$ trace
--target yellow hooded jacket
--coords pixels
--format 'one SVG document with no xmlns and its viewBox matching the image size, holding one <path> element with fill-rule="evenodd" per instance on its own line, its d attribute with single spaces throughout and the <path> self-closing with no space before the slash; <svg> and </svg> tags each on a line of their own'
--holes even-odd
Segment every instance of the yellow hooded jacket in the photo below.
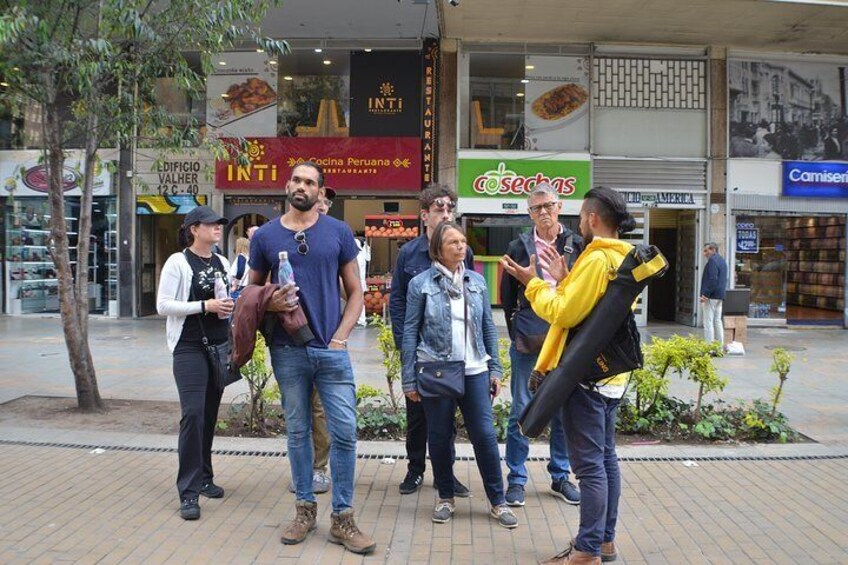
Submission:
<svg viewBox="0 0 848 565">
<path fill-rule="evenodd" d="M 568 276 L 553 289 L 541 278 L 533 278 L 526 287 L 525 294 L 535 313 L 551 325 L 534 369 L 544 374 L 556 367 L 563 353 L 569 329 L 577 326 L 590 314 L 606 291 L 609 281 L 615 278 L 615 274 L 626 256 L 633 248 L 630 243 L 616 239 L 596 237 L 583 251 L 573 266 Z M 624 385 L 627 379 L 627 373 L 605 379 L 603 384 Z"/>
</svg>

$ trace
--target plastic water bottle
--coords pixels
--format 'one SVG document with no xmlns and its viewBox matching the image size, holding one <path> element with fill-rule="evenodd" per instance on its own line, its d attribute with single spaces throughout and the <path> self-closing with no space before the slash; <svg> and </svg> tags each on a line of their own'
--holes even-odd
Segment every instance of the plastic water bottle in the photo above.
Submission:
<svg viewBox="0 0 848 565">
<path fill-rule="evenodd" d="M 214 290 L 215 300 L 225 300 L 230 298 L 228 292 L 227 285 L 224 280 L 223 274 L 219 273 L 215 276 Z M 228 314 L 219 312 L 218 315 L 219 319 L 226 319 L 230 316 Z"/>
<path fill-rule="evenodd" d="M 280 251 L 278 254 L 279 263 L 278 268 L 278 285 L 281 287 L 290 283 L 294 285 L 295 283 L 294 273 L 286 251 Z"/>
</svg>

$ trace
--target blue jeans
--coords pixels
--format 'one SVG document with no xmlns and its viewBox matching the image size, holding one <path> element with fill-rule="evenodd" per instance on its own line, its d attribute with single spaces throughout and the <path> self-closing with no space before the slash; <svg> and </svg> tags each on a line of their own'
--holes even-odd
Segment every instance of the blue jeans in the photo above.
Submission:
<svg viewBox="0 0 848 565">
<path fill-rule="evenodd" d="M 575 541 L 576 549 L 598 556 L 602 542 L 614 541 L 621 487 L 621 481 L 617 455 L 615 449 L 615 429 L 616 413 L 620 400 L 605 397 L 598 393 L 577 386 L 561 411 L 570 449 L 575 473 L 580 482 L 581 497 L 579 530 Z"/>
<path fill-rule="evenodd" d="M 428 429 L 429 448 L 432 468 L 440 499 L 454 499 L 453 446 L 455 435 L 455 416 L 457 405 L 461 411 L 469 437 L 472 443 L 478 467 L 488 499 L 492 506 L 505 504 L 503 480 L 496 434 L 494 427 L 490 391 L 489 372 L 485 372 L 465 377 L 465 396 L 458 400 L 443 397 L 435 398 L 422 398 Z"/>
<path fill-rule="evenodd" d="M 272 346 L 270 350 L 273 369 L 281 392 L 281 403 L 285 414 L 288 442 L 288 451 L 297 500 L 316 502 L 312 486 L 313 457 L 312 426 L 312 388 L 316 387 L 325 410 L 330 438 L 330 471 L 332 479 L 332 506 L 335 513 L 352 507 L 356 458 L 355 384 L 348 351 L 308 347 Z"/>
<path fill-rule="evenodd" d="M 530 374 L 537 360 L 538 353 L 523 353 L 516 350 L 514 344 L 510 347 L 511 369 L 510 389 L 512 396 L 512 402 L 508 426 L 506 445 L 506 462 L 509 469 L 508 484 L 525 486 L 527 482 L 526 460 L 529 452 L 529 439 L 519 432 L 518 421 L 531 396 L 528 386 Z M 550 458 L 547 469 L 553 480 L 568 479 L 570 471 L 567 443 L 560 415 L 556 414 L 551 422 L 550 433 Z"/>
</svg>

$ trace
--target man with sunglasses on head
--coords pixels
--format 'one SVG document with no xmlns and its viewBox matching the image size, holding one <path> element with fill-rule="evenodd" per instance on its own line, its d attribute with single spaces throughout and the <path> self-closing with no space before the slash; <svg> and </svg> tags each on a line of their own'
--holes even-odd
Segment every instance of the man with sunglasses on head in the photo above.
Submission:
<svg viewBox="0 0 848 565">
<path fill-rule="evenodd" d="M 512 372 L 510 382 L 512 401 L 506 441 L 506 462 L 509 469 L 506 501 L 509 506 L 525 506 L 525 486 L 528 480 L 526 461 L 529 451 L 529 440 L 518 429 L 518 420 L 530 399 L 529 379 L 550 326 L 534 313 L 525 295 L 525 287 L 505 270 L 501 277 L 500 294 L 511 342 L 510 355 Z M 523 267 L 529 266 L 530 256 L 539 256 L 542 249 L 549 248 L 564 258 L 570 269 L 583 247 L 583 239 L 558 221 L 561 205 L 556 191 L 549 183 L 538 183 L 528 197 L 528 211 L 534 227 L 510 243 L 506 255 Z M 551 477 L 551 493 L 569 504 L 576 505 L 580 503 L 580 494 L 576 486 L 569 480 L 570 466 L 564 429 L 559 414 L 551 420 L 550 442 L 550 457 L 547 469 Z M 551 288 L 555 288 L 558 281 L 548 272 L 537 266 L 545 281 Z"/>
<path fill-rule="evenodd" d="M 442 222 L 453 221 L 457 198 L 456 192 L 448 186 L 441 184 L 431 184 L 420 194 L 421 217 L 425 227 L 424 234 L 404 244 L 399 253 L 393 275 L 389 306 L 394 340 L 397 350 L 401 350 L 406 312 L 406 300 L 409 283 L 418 274 L 429 269 L 433 264 L 429 254 L 429 243 L 432 232 Z M 423 483 L 423 474 L 425 470 L 426 450 L 428 433 L 426 419 L 421 402 L 413 402 L 406 398 L 407 429 L 406 446 L 408 462 L 408 472 L 399 487 L 400 494 L 411 494 L 417 491 Z M 470 497 L 470 490 L 454 477 L 454 496 L 459 497 Z M 468 245 L 466 253 L 465 265 L 467 269 L 473 270 L 473 253 Z"/>
<path fill-rule="evenodd" d="M 281 326 L 276 328 L 270 348 L 272 365 L 280 389 L 287 426 L 288 452 L 296 494 L 296 517 L 284 528 L 281 540 L 284 544 L 300 544 L 316 526 L 317 506 L 313 487 L 312 406 L 311 400 L 313 388 L 317 389 L 326 413 L 330 437 L 330 467 L 332 479 L 332 508 L 329 541 L 342 545 L 351 552 L 363 554 L 372 552 L 377 544 L 355 524 L 353 505 L 356 441 L 355 384 L 346 341 L 358 317 L 363 304 L 363 293 L 360 283 L 356 258 L 358 251 L 352 231 L 347 224 L 318 212 L 318 200 L 325 197 L 323 170 L 317 163 L 307 162 L 295 166 L 286 187 L 289 209 L 279 219 L 263 225 L 254 235 L 250 249 L 251 284 L 263 285 L 270 271 L 272 284 L 278 284 L 279 252 L 286 251 L 299 287 L 284 286 L 273 295 L 268 311 L 291 311 L 302 307 L 315 337 L 305 345 L 297 346 Z M 341 310 L 340 278 L 347 296 L 345 308 Z"/>
</svg>

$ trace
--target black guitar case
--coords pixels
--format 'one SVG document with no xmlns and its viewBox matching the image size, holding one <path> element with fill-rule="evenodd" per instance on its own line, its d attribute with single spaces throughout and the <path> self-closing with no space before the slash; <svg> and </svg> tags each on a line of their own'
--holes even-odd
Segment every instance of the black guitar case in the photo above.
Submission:
<svg viewBox="0 0 848 565">
<path fill-rule="evenodd" d="M 539 436 L 544 430 L 557 410 L 561 409 L 575 388 L 580 382 L 591 382 L 642 367 L 642 356 L 638 332 L 632 310 L 632 305 L 649 281 L 664 274 L 668 268 L 668 261 L 655 246 L 637 245 L 625 258 L 603 296 L 588 317 L 577 327 L 570 330 L 566 348 L 557 366 L 542 378 L 541 383 L 519 419 L 519 426 L 523 435 L 532 438 Z"/>
</svg>

